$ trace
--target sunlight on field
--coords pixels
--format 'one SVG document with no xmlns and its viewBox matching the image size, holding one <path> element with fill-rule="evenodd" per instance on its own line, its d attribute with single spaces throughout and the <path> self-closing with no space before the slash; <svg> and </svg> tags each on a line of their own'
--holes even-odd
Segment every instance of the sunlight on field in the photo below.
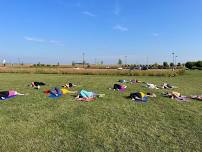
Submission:
<svg viewBox="0 0 202 152">
<path fill-rule="evenodd" d="M 158 98 L 150 99 L 146 104 L 136 103 L 126 98 L 131 92 L 138 91 L 149 91 L 140 84 L 133 85 L 129 84 L 127 90 L 123 93 L 107 90 L 120 79 L 137 79 L 148 82 L 159 84 L 166 81 L 177 86 L 177 91 L 181 92 L 183 95 L 202 94 L 201 89 L 201 81 L 202 72 L 194 72 L 189 72 L 182 76 L 172 77 L 155 77 L 141 76 L 137 77 L 119 76 L 110 76 L 76 75 L 30 74 L 0 74 L 1 90 L 13 89 L 24 93 L 28 93 L 28 96 L 20 96 L 0 103 L 0 112 L 1 116 L 0 121 L 0 136 L 0 150 L 3 151 L 93 151 L 185 151 L 200 151 L 202 122 L 201 115 L 202 104 L 198 101 L 193 101 L 182 103 L 161 96 L 162 90 L 154 90 Z M 59 86 L 68 81 L 70 81 L 81 84 L 73 90 L 85 89 L 106 94 L 105 98 L 98 98 L 95 102 L 83 103 L 76 101 L 73 96 L 67 95 L 57 99 L 50 99 L 41 92 L 54 86 Z M 47 82 L 47 86 L 41 88 L 41 90 L 36 90 L 26 86 L 32 81 L 42 81 Z"/>
</svg>

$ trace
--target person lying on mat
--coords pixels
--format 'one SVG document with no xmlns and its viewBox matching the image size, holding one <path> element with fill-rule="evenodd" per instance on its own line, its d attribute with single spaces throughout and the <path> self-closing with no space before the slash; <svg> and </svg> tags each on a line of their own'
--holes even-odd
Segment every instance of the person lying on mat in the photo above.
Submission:
<svg viewBox="0 0 202 152">
<path fill-rule="evenodd" d="M 149 83 L 145 82 L 147 83 L 145 83 L 147 88 L 152 89 L 159 89 L 155 84 Z"/>
<path fill-rule="evenodd" d="M 128 87 L 126 85 L 118 84 L 114 84 L 113 88 L 108 88 L 110 89 L 122 91 L 126 91 L 124 90 Z"/>
<path fill-rule="evenodd" d="M 160 88 L 165 89 L 170 89 L 177 88 L 177 87 L 167 83 L 163 83 Z"/>
<path fill-rule="evenodd" d="M 136 80 L 130 80 L 131 85 L 132 84 L 141 83 L 141 82 L 142 81 L 138 80 L 134 79 Z"/>
<path fill-rule="evenodd" d="M 187 101 L 185 100 L 189 98 L 186 96 L 181 95 L 181 93 L 174 91 L 170 92 L 169 94 L 169 92 L 163 93 L 163 96 L 168 97 L 172 99 L 181 100 L 185 101 Z"/>
<path fill-rule="evenodd" d="M 202 95 L 194 95 L 190 96 L 191 99 L 195 99 L 201 101 L 202 101 Z"/>
<path fill-rule="evenodd" d="M 61 89 L 56 87 L 55 88 L 48 90 L 44 91 L 45 94 L 48 94 L 52 96 L 57 96 L 55 97 L 67 94 L 73 94 L 78 92 L 76 91 L 71 91 L 65 88 L 61 88 Z"/>
<path fill-rule="evenodd" d="M 130 99 L 140 101 L 146 102 L 148 99 L 148 97 L 156 97 L 156 94 L 152 93 L 149 92 L 145 94 L 146 93 L 140 92 L 134 92 L 136 93 L 131 93 L 129 97 Z"/>
<path fill-rule="evenodd" d="M 37 89 L 40 89 L 40 85 L 41 86 L 47 85 L 43 82 L 31 82 L 31 85 L 28 86 L 30 86 Z"/>
<path fill-rule="evenodd" d="M 81 90 L 78 94 L 75 99 L 81 101 L 93 101 L 97 98 L 95 97 L 102 97 L 106 95 L 104 94 L 97 94 L 94 92 L 83 90 Z"/>
<path fill-rule="evenodd" d="M 118 82 L 123 83 L 127 83 L 128 81 L 123 79 L 122 80 L 118 80 Z"/>
<path fill-rule="evenodd" d="M 71 83 L 67 83 L 64 85 L 61 86 L 64 88 L 71 88 L 77 86 L 77 85 L 70 82 Z"/>
<path fill-rule="evenodd" d="M 14 97 L 18 95 L 21 96 L 26 95 L 13 90 L 8 90 L 10 91 L 0 91 L 0 99 L 3 100 L 7 99 L 8 98 Z"/>
</svg>

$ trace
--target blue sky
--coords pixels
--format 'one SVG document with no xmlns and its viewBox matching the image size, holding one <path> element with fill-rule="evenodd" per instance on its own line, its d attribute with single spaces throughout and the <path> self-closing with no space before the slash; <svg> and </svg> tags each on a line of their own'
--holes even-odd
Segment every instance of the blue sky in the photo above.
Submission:
<svg viewBox="0 0 202 152">
<path fill-rule="evenodd" d="M 126 55 L 128 63 L 143 64 L 148 63 L 161 63 L 164 61 L 172 62 L 172 52 L 175 52 L 177 62 L 184 62 L 188 60 L 202 60 L 202 0 L 0 0 L 0 58 L 1 62 L 5 58 L 7 62 L 39 63 L 57 63 L 58 61 L 62 64 L 67 64 L 73 61 L 78 62 L 82 60 L 82 53 L 85 52 L 85 58 L 88 62 L 93 63 L 101 61 L 105 63 L 116 63 L 120 57 L 124 62 Z"/>
</svg>

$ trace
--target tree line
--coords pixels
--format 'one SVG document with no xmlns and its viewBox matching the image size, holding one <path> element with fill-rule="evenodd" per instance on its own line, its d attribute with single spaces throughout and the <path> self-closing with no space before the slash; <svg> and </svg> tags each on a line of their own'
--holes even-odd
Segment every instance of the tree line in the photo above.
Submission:
<svg viewBox="0 0 202 152">
<path fill-rule="evenodd" d="M 185 66 L 187 67 L 185 68 L 192 69 L 197 69 L 202 70 L 202 61 L 197 61 L 193 62 L 189 61 L 190 62 L 186 62 Z"/>
</svg>

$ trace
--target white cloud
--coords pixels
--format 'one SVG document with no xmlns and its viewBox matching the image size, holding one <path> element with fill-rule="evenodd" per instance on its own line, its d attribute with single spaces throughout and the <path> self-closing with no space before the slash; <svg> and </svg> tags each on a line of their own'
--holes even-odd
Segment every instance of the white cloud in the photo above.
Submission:
<svg viewBox="0 0 202 152">
<path fill-rule="evenodd" d="M 64 46 L 64 45 L 61 41 L 55 40 L 49 40 L 48 42 L 52 44 L 60 46 Z"/>
<path fill-rule="evenodd" d="M 117 25 L 112 28 L 115 30 L 117 30 L 123 32 L 127 32 L 128 30 L 128 28 L 120 25 Z"/>
<path fill-rule="evenodd" d="M 96 15 L 88 11 L 81 12 L 83 13 L 81 14 L 86 15 L 91 17 L 95 17 Z"/>
<path fill-rule="evenodd" d="M 45 42 L 45 40 L 41 38 L 38 38 L 26 36 L 23 38 L 28 41 L 40 42 L 41 43 Z"/>
<path fill-rule="evenodd" d="M 23 38 L 27 41 L 29 41 L 41 43 L 45 43 L 49 44 L 47 43 L 56 45 L 60 46 L 64 46 L 64 45 L 61 41 L 55 40 L 47 40 L 42 38 L 38 38 L 27 36 L 26 36 Z"/>
<path fill-rule="evenodd" d="M 155 37 L 158 37 L 159 35 L 159 33 L 153 33 L 151 34 Z"/>
</svg>

